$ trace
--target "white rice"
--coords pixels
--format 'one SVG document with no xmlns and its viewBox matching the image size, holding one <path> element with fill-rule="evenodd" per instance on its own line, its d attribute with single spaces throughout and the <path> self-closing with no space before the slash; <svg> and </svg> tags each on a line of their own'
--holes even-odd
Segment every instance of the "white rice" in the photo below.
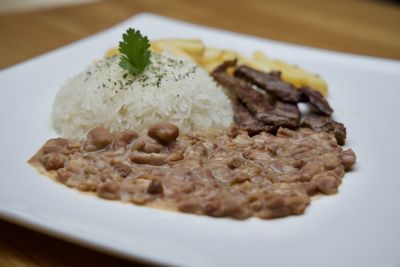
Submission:
<svg viewBox="0 0 400 267">
<path fill-rule="evenodd" d="M 183 132 L 205 128 L 221 128 L 229 126 L 232 122 L 233 113 L 230 101 L 223 91 L 204 70 L 191 61 L 164 54 L 152 53 L 151 63 L 141 75 L 134 76 L 129 74 L 119 66 L 119 57 L 100 60 L 88 66 L 86 70 L 75 77 L 67 81 L 57 94 L 53 108 L 52 116 L 54 127 L 60 135 L 71 138 L 83 138 L 91 128 L 102 125 L 112 131 L 119 131 L 129 129 L 141 130 L 146 129 L 153 123 L 161 121 L 167 121 L 175 123 Z"/>
</svg>

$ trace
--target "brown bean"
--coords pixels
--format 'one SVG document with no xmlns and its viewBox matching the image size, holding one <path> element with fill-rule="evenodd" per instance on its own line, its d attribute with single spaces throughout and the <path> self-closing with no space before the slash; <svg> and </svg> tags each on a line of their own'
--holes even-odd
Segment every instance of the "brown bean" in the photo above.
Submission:
<svg viewBox="0 0 400 267">
<path fill-rule="evenodd" d="M 50 140 L 46 142 L 45 146 L 47 145 L 51 145 L 64 147 L 68 145 L 68 140 L 64 138 L 62 138 L 58 137 L 60 138 L 56 138 L 50 139 Z"/>
<path fill-rule="evenodd" d="M 114 182 L 107 182 L 98 187 L 97 191 L 97 195 L 102 198 L 113 200 L 119 199 L 120 198 L 119 189 L 120 189 L 118 183 Z"/>
<path fill-rule="evenodd" d="M 71 177 L 71 173 L 64 168 L 61 168 L 57 170 L 57 179 L 62 182 L 64 183 Z"/>
<path fill-rule="evenodd" d="M 77 141 L 69 141 L 67 145 L 67 148 L 70 149 L 76 149 L 76 150 L 80 148 L 81 147 L 81 143 Z"/>
<path fill-rule="evenodd" d="M 261 201 L 260 200 L 256 200 L 256 201 L 251 202 L 249 205 L 250 208 L 255 211 L 260 211 L 262 209 L 263 205 Z"/>
<path fill-rule="evenodd" d="M 123 151 L 125 150 L 121 147 L 118 148 L 110 149 L 104 152 L 102 155 L 108 158 L 111 158 L 112 159 L 123 155 L 125 151 Z"/>
<path fill-rule="evenodd" d="M 251 210 L 243 203 L 239 203 L 241 202 L 233 201 L 235 202 L 230 202 L 227 208 L 227 215 L 235 219 L 245 219 L 251 216 L 252 214 L 252 210 Z"/>
<path fill-rule="evenodd" d="M 90 174 L 94 175 L 92 174 L 97 174 L 98 172 L 97 168 L 93 167 L 95 166 L 87 165 L 89 166 L 86 166 L 84 170 L 85 174 L 91 175 Z"/>
<path fill-rule="evenodd" d="M 127 177 L 132 171 L 130 167 L 125 164 L 121 163 L 118 163 L 113 166 L 114 168 L 118 173 L 121 177 Z"/>
<path fill-rule="evenodd" d="M 60 168 L 64 167 L 64 162 L 66 158 L 65 155 L 62 154 L 57 152 L 51 152 L 40 156 L 40 162 L 42 163 L 46 170 L 56 170 Z"/>
<path fill-rule="evenodd" d="M 272 143 L 270 144 L 266 144 L 266 149 L 272 156 L 276 156 L 278 151 L 280 147 L 280 145 L 276 143 Z"/>
<path fill-rule="evenodd" d="M 258 212 L 257 215 L 259 217 L 263 219 L 269 219 L 282 217 L 287 216 L 291 213 L 289 211 L 286 207 L 283 206 L 282 208 L 273 209 L 269 208 L 265 208 Z"/>
<path fill-rule="evenodd" d="M 234 158 L 227 163 L 227 166 L 232 169 L 235 169 L 240 167 L 245 161 L 244 159 L 235 157 L 236 158 Z"/>
<path fill-rule="evenodd" d="M 87 164 L 86 163 L 83 159 L 77 158 L 79 159 L 73 159 L 68 162 L 66 166 L 67 170 L 69 171 L 77 174 L 82 172 L 85 168 Z"/>
<path fill-rule="evenodd" d="M 133 152 L 130 158 L 132 162 L 140 164 L 146 164 L 159 166 L 167 163 L 167 156 L 162 154 L 150 153 L 146 153 L 140 152 L 134 151 L 136 152 Z"/>
<path fill-rule="evenodd" d="M 200 156 L 207 156 L 207 151 L 206 147 L 202 144 L 198 144 L 194 147 L 194 151 L 196 151 L 199 155 Z"/>
<path fill-rule="evenodd" d="M 289 173 L 287 174 L 283 174 L 276 177 L 276 180 L 279 182 L 290 183 L 295 182 L 302 181 L 304 178 L 303 174 L 299 173 Z"/>
<path fill-rule="evenodd" d="M 302 193 L 294 191 L 294 192 L 289 195 L 284 197 L 285 204 L 288 208 L 289 209 L 291 214 L 295 214 L 297 215 L 302 214 L 309 203 L 310 202 L 310 198 L 306 195 Z"/>
<path fill-rule="evenodd" d="M 219 199 L 215 199 L 210 201 L 205 205 L 204 211 L 207 215 L 215 217 L 222 217 L 226 215 L 226 208 L 223 202 Z"/>
<path fill-rule="evenodd" d="M 131 130 L 127 130 L 120 133 L 116 134 L 115 138 L 115 142 L 117 146 L 124 146 L 130 144 L 134 139 L 138 138 L 139 134 L 138 132 Z"/>
<path fill-rule="evenodd" d="M 312 177 L 319 173 L 320 173 L 323 171 L 323 167 L 321 163 L 319 162 L 314 162 L 312 161 L 303 166 L 302 170 L 303 174 L 303 180 L 307 181 L 312 179 Z"/>
<path fill-rule="evenodd" d="M 143 152 L 148 153 L 159 153 L 163 150 L 163 146 L 159 145 L 160 144 L 146 143 L 142 150 Z"/>
<path fill-rule="evenodd" d="M 107 146 L 113 142 L 113 137 L 111 133 L 106 129 L 103 127 L 96 127 L 89 131 L 88 135 L 87 148 L 89 151 L 98 150 L 103 148 Z"/>
<path fill-rule="evenodd" d="M 339 184 L 336 178 L 332 176 L 321 176 L 316 179 L 316 182 L 318 189 L 321 193 L 328 194 L 333 194 L 337 192 Z"/>
<path fill-rule="evenodd" d="M 240 184 L 250 180 L 250 177 L 246 175 L 237 175 L 239 176 L 235 176 L 231 182 L 231 184 L 237 183 Z"/>
<path fill-rule="evenodd" d="M 346 170 L 350 170 L 352 168 L 356 161 L 356 156 L 353 150 L 352 149 L 348 149 L 344 151 L 341 156 L 341 161 L 343 165 Z"/>
<path fill-rule="evenodd" d="M 196 188 L 194 184 L 185 182 L 183 182 L 182 184 L 181 182 L 180 188 L 180 192 L 187 193 L 187 194 L 192 192 L 195 191 Z"/>
<path fill-rule="evenodd" d="M 55 138 L 47 141 L 43 147 L 42 152 L 44 154 L 46 154 L 52 152 L 62 152 L 64 149 L 68 144 L 68 140 L 63 138 Z"/>
<path fill-rule="evenodd" d="M 302 185 L 302 187 L 306 192 L 309 196 L 311 196 L 315 194 L 316 194 L 318 189 L 316 184 L 313 182 L 303 182 Z"/>
<path fill-rule="evenodd" d="M 198 199 L 190 198 L 188 199 L 184 199 L 178 202 L 177 207 L 178 210 L 183 212 L 190 213 L 200 213 L 200 212 L 202 208 Z"/>
<path fill-rule="evenodd" d="M 84 180 L 86 181 L 81 182 L 78 186 L 77 188 L 82 191 L 84 191 L 95 192 L 97 189 L 97 185 L 94 181 L 88 180 Z"/>
<path fill-rule="evenodd" d="M 168 158 L 168 162 L 174 162 L 179 161 L 183 159 L 184 159 L 184 157 L 182 153 L 178 151 L 179 152 L 174 152 L 169 155 Z"/>
<path fill-rule="evenodd" d="M 297 156 L 300 154 L 301 155 L 306 152 L 310 150 L 311 149 L 305 146 L 299 146 L 297 147 L 291 151 L 291 156 L 295 157 L 297 160 L 298 158 L 294 156 Z"/>
<path fill-rule="evenodd" d="M 136 204 L 140 205 L 144 205 L 149 199 L 149 195 L 145 193 L 138 192 L 136 193 L 131 197 L 131 201 Z"/>
<path fill-rule="evenodd" d="M 305 162 L 304 161 L 299 159 L 296 159 L 292 161 L 291 164 L 292 166 L 298 169 L 301 169 L 305 164 Z"/>
<path fill-rule="evenodd" d="M 254 175 L 256 176 L 251 176 L 250 180 L 252 184 L 260 184 L 264 182 L 266 181 L 264 180 L 268 178 L 260 175 Z"/>
<path fill-rule="evenodd" d="M 163 192 L 163 187 L 161 181 L 157 179 L 153 180 L 152 180 L 147 189 L 147 193 L 152 194 L 162 194 Z"/>
<path fill-rule="evenodd" d="M 148 130 L 148 134 L 151 138 L 155 139 L 161 143 L 166 144 L 167 144 L 176 140 L 179 135 L 179 128 L 173 124 L 166 122 L 160 122 L 155 124 Z"/>
<path fill-rule="evenodd" d="M 151 206 L 160 206 L 165 204 L 180 211 L 241 219 L 254 215 L 263 218 L 272 218 L 303 213 L 310 201 L 310 197 L 318 192 L 329 194 L 336 192 L 345 171 L 353 166 L 356 159 L 353 150 L 344 151 L 342 147 L 330 147 L 330 135 L 301 129 L 294 131 L 280 129 L 280 136 L 263 133 L 250 137 L 246 132 L 241 132 L 233 139 L 222 133 L 203 131 L 194 132 L 177 137 L 168 143 L 157 137 L 158 128 L 139 134 L 135 131 L 112 134 L 111 139 L 104 143 L 100 142 L 105 139 L 93 129 L 87 141 L 56 139 L 50 141 L 40 150 L 34 159 L 49 169 L 58 164 L 56 159 L 60 157 L 64 159 L 51 175 L 57 173 L 57 179 L 69 186 L 82 190 L 94 191 L 102 198 L 129 201 L 139 204 L 146 204 L 151 202 Z M 95 147 L 96 136 L 101 145 Z M 96 152 L 86 152 L 90 146 Z"/>
<path fill-rule="evenodd" d="M 335 169 L 339 164 L 339 161 L 335 154 L 331 153 L 326 153 L 328 154 L 323 155 L 322 160 L 323 160 L 323 164 L 326 169 L 329 170 Z"/>
<path fill-rule="evenodd" d="M 144 140 L 140 139 L 139 139 L 137 140 L 136 140 L 132 143 L 131 148 L 132 151 L 143 151 L 144 147 L 145 147 L 146 143 Z"/>
<path fill-rule="evenodd" d="M 267 196 L 265 204 L 265 207 L 271 209 L 280 209 L 284 207 L 285 206 L 283 196 L 281 195 L 275 195 L 271 196 Z"/>
</svg>

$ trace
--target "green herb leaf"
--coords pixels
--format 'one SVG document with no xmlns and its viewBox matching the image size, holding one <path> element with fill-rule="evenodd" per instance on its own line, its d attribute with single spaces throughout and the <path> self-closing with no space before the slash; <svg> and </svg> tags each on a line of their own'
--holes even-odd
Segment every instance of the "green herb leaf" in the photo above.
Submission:
<svg viewBox="0 0 400 267">
<path fill-rule="evenodd" d="M 146 36 L 142 36 L 140 32 L 133 29 L 129 28 L 125 34 L 123 34 L 123 41 L 119 43 L 119 50 L 121 53 L 121 59 L 119 65 L 124 69 L 128 71 L 133 75 L 137 75 L 144 71 L 145 67 L 150 63 L 150 57 L 151 53 L 149 49 L 150 45 L 148 38 Z"/>
</svg>

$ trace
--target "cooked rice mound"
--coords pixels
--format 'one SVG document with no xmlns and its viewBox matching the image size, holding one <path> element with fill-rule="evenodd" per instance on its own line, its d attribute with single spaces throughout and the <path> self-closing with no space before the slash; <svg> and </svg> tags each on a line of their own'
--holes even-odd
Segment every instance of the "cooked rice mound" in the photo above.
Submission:
<svg viewBox="0 0 400 267">
<path fill-rule="evenodd" d="M 100 60 L 88 66 L 86 70 L 66 82 L 57 94 L 53 108 L 52 116 L 54 127 L 60 135 L 71 138 L 83 138 L 91 128 L 102 125 L 112 131 L 121 131 L 127 129 L 141 130 L 146 129 L 155 122 L 164 121 L 174 122 L 183 132 L 205 128 L 220 128 L 227 127 L 232 123 L 233 113 L 230 101 L 223 91 L 204 70 L 191 61 L 166 54 L 152 53 L 150 64 L 143 73 L 133 76 L 119 66 L 119 56 Z"/>
</svg>

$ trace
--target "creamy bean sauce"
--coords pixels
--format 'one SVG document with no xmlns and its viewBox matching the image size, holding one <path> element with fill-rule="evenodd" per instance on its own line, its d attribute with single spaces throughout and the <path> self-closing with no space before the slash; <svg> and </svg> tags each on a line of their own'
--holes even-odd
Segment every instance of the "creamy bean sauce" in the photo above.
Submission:
<svg viewBox="0 0 400 267">
<path fill-rule="evenodd" d="M 280 127 L 275 135 L 263 132 L 251 137 L 246 132 L 227 130 L 210 130 L 181 134 L 175 125 L 168 123 L 158 123 L 145 132 L 127 131 L 112 134 L 100 126 L 90 131 L 86 140 L 76 140 L 60 138 L 51 139 L 31 158 L 30 163 L 40 171 L 68 186 L 83 191 L 93 192 L 102 198 L 116 200 L 154 207 L 217 217 L 229 217 L 237 219 L 244 219 L 252 216 L 264 219 L 302 214 L 310 202 L 310 197 L 318 193 L 327 194 L 336 193 L 344 175 L 355 164 L 356 156 L 351 149 L 344 150 L 337 142 L 333 134 L 302 128 L 295 131 Z"/>
</svg>

